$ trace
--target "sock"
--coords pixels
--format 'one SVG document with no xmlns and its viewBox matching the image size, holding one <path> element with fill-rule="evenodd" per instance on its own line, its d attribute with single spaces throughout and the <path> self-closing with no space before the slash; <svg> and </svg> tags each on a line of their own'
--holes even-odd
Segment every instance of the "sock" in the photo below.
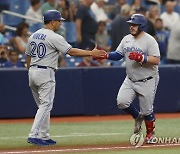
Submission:
<svg viewBox="0 0 180 154">
<path fill-rule="evenodd" d="M 146 129 L 146 133 L 149 134 L 154 134 L 155 128 L 155 121 L 149 121 L 145 120 Z"/>
<path fill-rule="evenodd" d="M 155 116 L 153 111 L 152 113 L 146 116 L 144 116 L 146 128 L 147 134 L 151 134 L 154 133 L 155 129 Z"/>
<path fill-rule="evenodd" d="M 146 116 L 144 116 L 144 119 L 148 121 L 155 121 L 155 116 L 153 111 L 152 113 Z"/>
<path fill-rule="evenodd" d="M 132 103 L 131 103 L 129 107 L 124 109 L 123 110 L 128 113 L 132 115 L 135 120 L 139 115 L 139 112 Z"/>
</svg>

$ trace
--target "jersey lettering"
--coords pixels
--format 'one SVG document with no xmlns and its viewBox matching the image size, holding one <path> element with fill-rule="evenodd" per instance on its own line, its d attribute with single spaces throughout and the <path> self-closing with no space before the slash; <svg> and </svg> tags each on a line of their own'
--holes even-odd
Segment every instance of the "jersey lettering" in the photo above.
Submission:
<svg viewBox="0 0 180 154">
<path fill-rule="evenodd" d="M 37 39 L 44 40 L 46 39 L 46 35 L 39 33 L 37 33 L 33 35 L 33 39 Z"/>
</svg>

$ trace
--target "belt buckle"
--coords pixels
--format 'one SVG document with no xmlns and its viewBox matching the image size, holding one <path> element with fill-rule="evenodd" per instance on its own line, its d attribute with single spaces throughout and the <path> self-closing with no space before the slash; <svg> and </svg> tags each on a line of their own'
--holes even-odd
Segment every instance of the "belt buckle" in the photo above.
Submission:
<svg viewBox="0 0 180 154">
<path fill-rule="evenodd" d="M 37 68 L 47 69 L 49 67 L 45 66 L 37 65 Z"/>
<path fill-rule="evenodd" d="M 146 79 L 148 78 L 144 79 L 141 81 L 145 82 L 149 79 Z"/>
</svg>

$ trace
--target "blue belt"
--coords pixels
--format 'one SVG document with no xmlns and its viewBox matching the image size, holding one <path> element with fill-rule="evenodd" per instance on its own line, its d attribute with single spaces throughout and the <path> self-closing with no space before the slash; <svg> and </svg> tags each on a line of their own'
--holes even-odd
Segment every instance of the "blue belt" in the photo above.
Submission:
<svg viewBox="0 0 180 154">
<path fill-rule="evenodd" d="M 50 69 L 53 69 L 55 72 L 56 70 L 57 69 L 47 66 L 35 65 L 31 65 L 30 67 L 33 67 L 31 66 L 44 69 L 52 68 Z"/>
<path fill-rule="evenodd" d="M 144 82 L 153 78 L 151 75 L 150 77 L 140 80 L 134 81 L 129 78 L 132 82 Z"/>
</svg>

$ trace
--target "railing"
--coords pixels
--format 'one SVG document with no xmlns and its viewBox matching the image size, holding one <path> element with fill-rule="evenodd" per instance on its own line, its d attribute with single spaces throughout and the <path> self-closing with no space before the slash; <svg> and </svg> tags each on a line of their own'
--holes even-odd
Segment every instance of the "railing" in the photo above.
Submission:
<svg viewBox="0 0 180 154">
<path fill-rule="evenodd" d="M 1 13 L 1 19 L 0 17 L 1 23 L 5 23 L 3 21 L 3 14 L 6 14 L 18 17 L 25 19 L 26 19 L 38 22 L 43 23 L 43 20 L 35 19 L 31 17 L 17 13 L 11 11 L 5 10 L 4 9 Z M 9 30 L 16 31 L 16 28 L 11 26 L 5 25 L 5 28 Z"/>
</svg>

